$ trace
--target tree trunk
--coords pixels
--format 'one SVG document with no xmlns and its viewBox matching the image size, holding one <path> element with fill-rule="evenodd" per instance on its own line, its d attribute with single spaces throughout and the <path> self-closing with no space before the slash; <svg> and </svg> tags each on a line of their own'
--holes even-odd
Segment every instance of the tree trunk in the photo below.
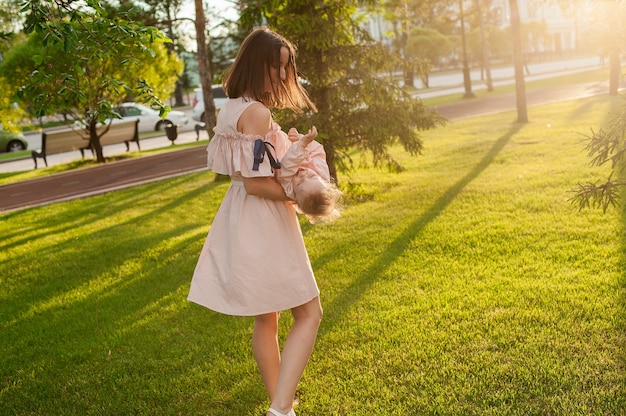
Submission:
<svg viewBox="0 0 626 416">
<path fill-rule="evenodd" d="M 415 74 L 413 69 L 409 67 L 405 69 L 404 74 L 404 85 L 408 87 L 413 87 L 415 86 L 414 82 L 414 78 Z"/>
<path fill-rule="evenodd" d="M 463 0 L 459 0 L 460 18 L 461 28 L 462 50 L 463 71 L 464 87 L 465 91 L 463 97 L 464 98 L 474 98 L 475 96 L 472 90 L 471 77 L 467 54 L 466 42 L 465 29 L 465 21 L 463 7 Z"/>
<path fill-rule="evenodd" d="M 415 87 L 414 80 L 415 73 L 413 65 L 414 65 L 413 58 L 409 54 L 407 50 L 407 46 L 409 35 L 408 16 L 404 16 L 402 27 L 403 32 L 402 35 L 402 47 L 404 62 L 404 66 L 403 70 L 404 74 L 404 85 L 408 87 Z M 405 13 L 409 14 L 408 13 L 405 9 Z"/>
<path fill-rule="evenodd" d="M 326 155 L 326 161 L 329 168 L 329 172 L 331 177 L 338 186 L 337 168 L 335 164 L 335 158 L 336 154 L 333 134 L 335 132 L 326 132 L 328 138 L 322 142 Z M 316 105 L 320 114 L 326 114 L 329 112 L 328 93 L 328 86 L 326 85 L 319 88 L 319 96 L 316 97 Z M 318 49 L 312 54 L 315 56 L 316 70 L 316 74 L 324 74 L 326 70 L 326 65 L 324 60 L 322 51 Z"/>
<path fill-rule="evenodd" d="M 337 186 L 339 185 L 338 181 L 337 170 L 335 164 L 335 157 L 336 153 L 332 143 L 328 143 L 324 145 L 324 149 L 326 154 L 326 158 L 327 164 L 329 168 L 329 173 L 331 178 Z"/>
<path fill-rule="evenodd" d="M 482 0 L 477 0 L 477 8 L 479 15 L 480 30 L 481 36 L 483 59 L 483 65 L 486 75 L 486 79 L 487 91 L 493 91 L 493 85 L 491 75 L 490 65 L 489 50 L 488 43 L 485 35 L 483 14 L 482 13 Z"/>
<path fill-rule="evenodd" d="M 103 154 L 103 150 L 97 130 L 97 121 L 94 119 L 89 122 L 89 132 L 90 142 L 91 148 L 95 151 L 96 155 L 96 159 L 98 163 L 104 163 L 105 161 Z"/>
<path fill-rule="evenodd" d="M 181 80 L 180 79 L 176 81 L 175 98 L 175 106 L 183 106 L 184 104 L 183 91 L 183 84 Z"/>
<path fill-rule="evenodd" d="M 528 122 L 524 73 L 524 60 L 522 50 L 522 44 L 518 4 L 517 0 L 509 0 L 511 11 L 511 25 L 513 37 L 513 46 L 515 77 L 516 91 L 516 95 L 518 122 L 523 123 Z"/>
<path fill-rule="evenodd" d="M 176 82 L 175 93 L 174 95 L 175 99 L 175 106 L 184 106 L 182 85 L 181 77 L 180 73 Z M 168 28 L 168 34 L 169 38 L 173 41 L 176 39 L 174 32 L 173 23 L 175 20 L 170 14 L 170 9 L 168 6 L 167 10 Z M 177 54 L 174 43 L 174 42 L 166 44 L 170 54 Z"/>
<path fill-rule="evenodd" d="M 619 82 L 621 74 L 621 68 L 620 55 L 619 51 L 611 51 L 609 59 L 610 71 L 609 95 L 613 96 L 617 96 L 619 91 Z"/>
<path fill-rule="evenodd" d="M 621 36 L 619 35 L 620 31 L 620 17 L 618 0 L 614 0 L 610 5 L 610 32 L 612 35 L 612 39 L 609 48 L 609 66 L 610 70 L 609 89 L 609 95 L 614 96 L 618 95 L 621 66 L 620 57 L 621 41 L 620 43 Z"/>
<path fill-rule="evenodd" d="M 205 116 L 205 128 L 210 137 L 213 128 L 216 123 L 216 111 L 212 89 L 212 76 L 209 65 L 207 49 L 206 30 L 206 21 L 202 3 L 202 0 L 194 0 L 195 5 L 196 17 L 195 21 L 197 44 L 197 48 L 198 68 L 203 95 L 205 108 L 204 110 Z"/>
</svg>

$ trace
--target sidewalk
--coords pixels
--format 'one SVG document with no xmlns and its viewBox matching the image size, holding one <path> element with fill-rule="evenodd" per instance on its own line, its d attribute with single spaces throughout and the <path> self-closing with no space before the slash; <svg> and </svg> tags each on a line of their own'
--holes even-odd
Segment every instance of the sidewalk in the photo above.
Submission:
<svg viewBox="0 0 626 416">
<path fill-rule="evenodd" d="M 206 169 L 206 144 L 184 149 L 167 152 L 156 155 L 134 158 L 118 162 L 112 162 L 89 168 L 75 170 L 11 184 L 0 186 L 0 214 L 26 208 L 98 194 L 154 181 L 173 176 Z M 439 106 L 436 110 L 445 117 L 451 120 L 455 120 L 517 109 L 515 93 L 480 99 L 468 99 L 457 103 Z M 527 105 L 530 106 L 591 96 L 606 93 L 608 89 L 608 82 L 593 83 L 531 91 L 527 92 Z M 4 169 L 28 170 L 34 167 L 32 159 L 0 164 L 0 171 L 12 171 Z M 141 141 L 142 149 L 166 147 L 171 143 L 164 137 Z M 195 131 L 181 133 L 175 143 L 187 143 L 196 141 Z M 76 155 L 58 155 L 58 158 L 49 157 L 49 164 L 64 163 L 76 159 Z M 119 150 L 109 146 L 104 149 L 107 156 L 125 152 L 125 147 L 121 144 Z M 206 140 L 206 132 L 200 132 L 200 139 Z"/>
<path fill-rule="evenodd" d="M 79 169 L 0 186 L 0 212 L 6 212 L 61 201 L 100 194 L 116 190 L 147 183 L 162 179 L 166 177 L 172 177 L 206 169 L 206 146 L 197 146 L 145 157 L 138 157 L 117 162 L 102 164 L 89 168 Z"/>
<path fill-rule="evenodd" d="M 0 172 L 21 172 L 33 169 L 35 165 L 33 159 L 29 156 L 24 158 L 15 160 L 0 162 Z M 147 150 L 160 149 L 169 147 L 173 143 L 165 136 L 158 136 L 140 140 L 141 151 Z M 47 156 L 48 166 L 54 166 L 67 163 L 81 159 L 81 153 L 78 151 L 64 153 Z M 195 130 L 188 130 L 178 134 L 175 144 L 195 143 L 197 136 Z M 123 144 L 105 146 L 103 149 L 105 157 L 109 157 L 126 153 L 126 146 Z M 201 131 L 199 136 L 200 140 L 208 140 L 208 135 L 205 131 Z M 39 169 L 46 166 L 41 158 L 38 162 Z M 90 152 L 85 152 L 85 159 L 91 158 Z M 131 144 L 131 150 L 136 150 L 135 146 Z"/>
<path fill-rule="evenodd" d="M 132 186 L 143 184 L 162 179 L 206 169 L 206 143 L 196 146 L 179 150 L 174 150 L 158 154 L 102 164 L 86 168 L 73 170 L 0 186 L 0 213 L 62 201 L 104 193 Z M 170 144 L 166 138 L 159 138 L 152 141 L 152 146 L 158 146 L 160 140 L 166 140 Z M 195 132 L 190 132 L 185 139 L 190 143 L 192 134 L 195 142 Z M 32 159 L 20 162 L 29 164 L 29 170 L 33 167 Z M 114 150 L 105 148 L 105 155 L 112 155 Z M 71 154 L 71 160 L 76 160 L 75 156 Z M 124 152 L 125 147 L 121 145 Z"/>
<path fill-rule="evenodd" d="M 479 99 L 466 99 L 461 102 L 436 107 L 436 110 L 445 117 L 451 120 L 456 120 L 501 112 L 517 110 L 516 97 L 515 93 Z M 609 86 L 608 81 L 555 87 L 546 89 L 527 91 L 526 96 L 527 106 L 531 106 L 587 97 L 604 94 L 608 94 Z"/>
</svg>

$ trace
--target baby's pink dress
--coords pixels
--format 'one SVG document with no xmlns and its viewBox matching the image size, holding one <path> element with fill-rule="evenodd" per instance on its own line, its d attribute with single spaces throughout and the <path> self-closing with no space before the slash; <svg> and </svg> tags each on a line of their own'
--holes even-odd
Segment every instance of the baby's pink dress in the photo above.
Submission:
<svg viewBox="0 0 626 416">
<path fill-rule="evenodd" d="M 231 176 L 232 182 L 214 219 L 194 272 L 188 296 L 188 300 L 224 314 L 243 316 L 251 316 L 289 309 L 303 304 L 318 296 L 319 292 L 305 247 L 300 227 L 293 204 L 288 201 L 274 201 L 247 194 L 242 182 L 242 177 L 255 177 L 274 176 L 267 155 L 257 171 L 252 170 L 254 159 L 254 142 L 261 136 L 245 135 L 237 131 L 237 123 L 244 110 L 256 101 L 250 99 L 236 98 L 227 101 L 218 115 L 215 133 L 207 148 L 209 169 L 217 173 Z M 278 158 L 282 158 L 290 144 L 285 133 L 273 121 L 272 129 L 264 139 L 274 145 Z"/>
<path fill-rule="evenodd" d="M 293 179 L 298 175 L 301 170 L 306 169 L 314 171 L 320 177 L 327 182 L 331 181 L 329 170 L 326 159 L 326 154 L 322 145 L 316 141 L 312 141 L 306 148 L 302 146 L 300 142 L 296 141 L 289 148 L 281 160 L 281 167 L 277 178 L 282 186 L 285 193 L 289 198 L 294 199 L 297 192 Z"/>
</svg>

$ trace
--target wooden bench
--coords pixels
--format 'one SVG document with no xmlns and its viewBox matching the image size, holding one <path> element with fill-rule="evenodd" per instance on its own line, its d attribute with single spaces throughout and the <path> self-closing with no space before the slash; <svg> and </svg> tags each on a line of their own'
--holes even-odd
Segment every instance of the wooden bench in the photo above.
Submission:
<svg viewBox="0 0 626 416">
<path fill-rule="evenodd" d="M 64 129 L 52 131 L 42 133 L 42 144 L 41 151 L 32 151 L 31 154 L 37 169 L 37 158 L 43 158 L 46 167 L 47 165 L 47 156 L 49 155 L 79 150 L 84 159 L 84 150 L 91 150 L 93 155 L 93 147 L 89 140 L 89 135 L 87 131 L 83 129 Z M 101 146 L 124 143 L 128 152 L 130 149 L 130 142 L 135 142 L 140 151 L 138 128 L 139 120 L 116 121 L 110 127 L 107 133 L 100 137 Z M 98 133 L 105 129 L 104 125 L 98 128 Z"/>
</svg>

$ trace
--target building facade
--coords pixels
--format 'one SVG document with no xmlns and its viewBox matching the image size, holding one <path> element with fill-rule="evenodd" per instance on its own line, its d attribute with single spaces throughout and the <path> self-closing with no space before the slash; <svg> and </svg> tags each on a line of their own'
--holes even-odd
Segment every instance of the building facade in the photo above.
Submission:
<svg viewBox="0 0 626 416">
<path fill-rule="evenodd" d="M 565 2 L 557 0 L 517 0 L 521 22 L 526 24 L 535 23 L 545 24 L 546 34 L 529 39 L 527 53 L 555 53 L 572 52 L 582 47 L 580 40 L 590 25 L 591 21 L 592 0 L 569 0 Z M 511 12 L 509 0 L 491 0 L 492 11 L 501 17 L 500 22 L 501 27 L 509 26 Z M 490 0 L 481 0 L 485 3 Z"/>
<path fill-rule="evenodd" d="M 592 2 L 598 2 L 603 0 L 517 0 L 521 22 L 528 25 L 541 26 L 545 28 L 545 32 L 539 35 L 535 32 L 530 31 L 526 52 L 531 54 L 552 53 L 558 54 L 572 52 L 582 47 L 580 40 L 587 32 L 591 24 L 592 14 Z M 375 40 L 389 45 L 392 41 L 393 27 L 392 23 L 377 15 L 369 15 L 364 13 L 366 17 L 364 26 Z M 500 28 L 510 27 L 511 10 L 509 0 L 481 0 L 484 13 L 489 6 L 489 13 L 496 16 L 496 21 Z M 463 0 L 464 10 L 469 11 L 475 5 L 477 0 Z"/>
</svg>

